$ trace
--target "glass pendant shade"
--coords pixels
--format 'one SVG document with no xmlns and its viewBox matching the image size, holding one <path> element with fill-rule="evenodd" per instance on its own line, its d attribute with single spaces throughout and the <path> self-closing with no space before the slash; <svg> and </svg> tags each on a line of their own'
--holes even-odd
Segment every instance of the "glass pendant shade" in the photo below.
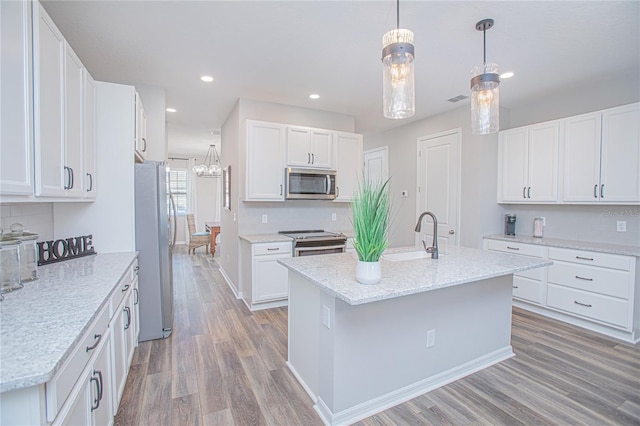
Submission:
<svg viewBox="0 0 640 426">
<path fill-rule="evenodd" d="M 412 117 L 415 113 L 414 58 L 413 32 L 405 29 L 394 29 L 383 35 L 383 50 L 382 54 L 383 70 L 383 114 L 385 118 L 400 119 Z"/>
<path fill-rule="evenodd" d="M 472 133 L 478 135 L 482 135 L 494 133 L 499 131 L 499 77 L 497 64 L 491 63 L 477 66 L 472 70 L 471 91 L 471 119 Z"/>
<path fill-rule="evenodd" d="M 220 159 L 214 145 L 210 145 L 204 160 L 203 164 L 196 165 L 192 168 L 192 172 L 199 177 L 209 178 L 220 177 L 221 175 L 221 168 L 219 165 Z"/>
</svg>

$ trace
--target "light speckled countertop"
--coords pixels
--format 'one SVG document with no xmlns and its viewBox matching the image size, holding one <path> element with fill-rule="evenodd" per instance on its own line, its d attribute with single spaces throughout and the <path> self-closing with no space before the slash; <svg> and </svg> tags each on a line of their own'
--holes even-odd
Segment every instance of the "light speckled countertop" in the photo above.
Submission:
<svg viewBox="0 0 640 426">
<path fill-rule="evenodd" d="M 355 271 L 358 258 L 352 253 L 331 254 L 320 256 L 308 256 L 280 259 L 279 263 L 316 284 L 326 292 L 352 305 L 367 303 L 423 292 L 500 276 L 551 265 L 551 261 L 461 247 L 453 247 L 445 253 L 441 252 L 437 261 L 430 258 L 405 261 L 392 261 L 381 259 L 382 279 L 377 285 L 362 285 L 355 280 Z M 393 253 L 418 250 L 414 247 L 388 249 L 385 253 Z"/>
<path fill-rule="evenodd" d="M 292 238 L 284 235 L 275 233 L 276 234 L 251 234 L 239 235 L 239 238 L 245 240 L 252 244 L 259 243 L 282 242 L 292 242 L 293 240 Z"/>
<path fill-rule="evenodd" d="M 50 380 L 62 365 L 95 317 L 108 301 L 110 295 L 136 257 L 136 252 L 95 255 L 39 267 L 39 279 L 25 284 L 24 288 L 4 295 L 5 299 L 0 302 L 0 392 L 23 388 L 44 383 Z"/>
<path fill-rule="evenodd" d="M 488 239 L 506 241 L 511 241 L 544 246 L 583 250 L 597 252 L 623 255 L 640 257 L 640 246 L 621 245 L 593 242 L 560 239 L 554 238 L 535 238 L 531 236 L 508 236 L 497 234 L 484 236 L 483 238 Z"/>
</svg>

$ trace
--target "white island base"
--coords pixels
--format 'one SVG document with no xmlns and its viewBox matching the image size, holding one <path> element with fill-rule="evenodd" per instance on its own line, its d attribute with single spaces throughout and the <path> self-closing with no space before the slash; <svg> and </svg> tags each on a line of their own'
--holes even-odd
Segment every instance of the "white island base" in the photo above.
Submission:
<svg viewBox="0 0 640 426">
<path fill-rule="evenodd" d="M 289 313 L 288 366 L 315 402 L 315 409 L 326 424 L 347 424 L 355 422 L 514 356 L 510 343 L 511 322 L 512 274 L 505 275 L 374 302 L 352 305 L 322 290 L 318 285 L 302 275 L 289 270 Z"/>
</svg>

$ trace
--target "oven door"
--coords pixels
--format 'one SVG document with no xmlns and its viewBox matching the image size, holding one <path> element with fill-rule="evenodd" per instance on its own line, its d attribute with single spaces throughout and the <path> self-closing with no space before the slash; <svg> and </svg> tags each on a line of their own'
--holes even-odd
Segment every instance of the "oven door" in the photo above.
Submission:
<svg viewBox="0 0 640 426">
<path fill-rule="evenodd" d="M 294 257 L 302 256 L 319 255 L 337 253 L 344 253 L 346 250 L 346 244 L 342 244 L 338 245 L 312 246 L 298 246 L 294 247 Z"/>
<path fill-rule="evenodd" d="M 336 185 L 336 172 L 331 170 L 304 169 L 300 168 L 286 168 L 286 199 L 308 199 L 331 200 L 335 199 Z"/>
</svg>

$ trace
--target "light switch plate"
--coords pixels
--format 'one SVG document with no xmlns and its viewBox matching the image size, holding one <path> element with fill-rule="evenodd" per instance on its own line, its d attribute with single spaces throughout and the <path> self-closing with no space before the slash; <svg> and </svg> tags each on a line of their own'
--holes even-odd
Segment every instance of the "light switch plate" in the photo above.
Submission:
<svg viewBox="0 0 640 426">
<path fill-rule="evenodd" d="M 617 232 L 626 232 L 626 226 L 627 222 L 625 221 L 617 221 Z"/>
<path fill-rule="evenodd" d="M 262 223 L 264 224 L 268 223 L 268 216 L 267 214 L 263 214 L 262 217 Z"/>
</svg>

